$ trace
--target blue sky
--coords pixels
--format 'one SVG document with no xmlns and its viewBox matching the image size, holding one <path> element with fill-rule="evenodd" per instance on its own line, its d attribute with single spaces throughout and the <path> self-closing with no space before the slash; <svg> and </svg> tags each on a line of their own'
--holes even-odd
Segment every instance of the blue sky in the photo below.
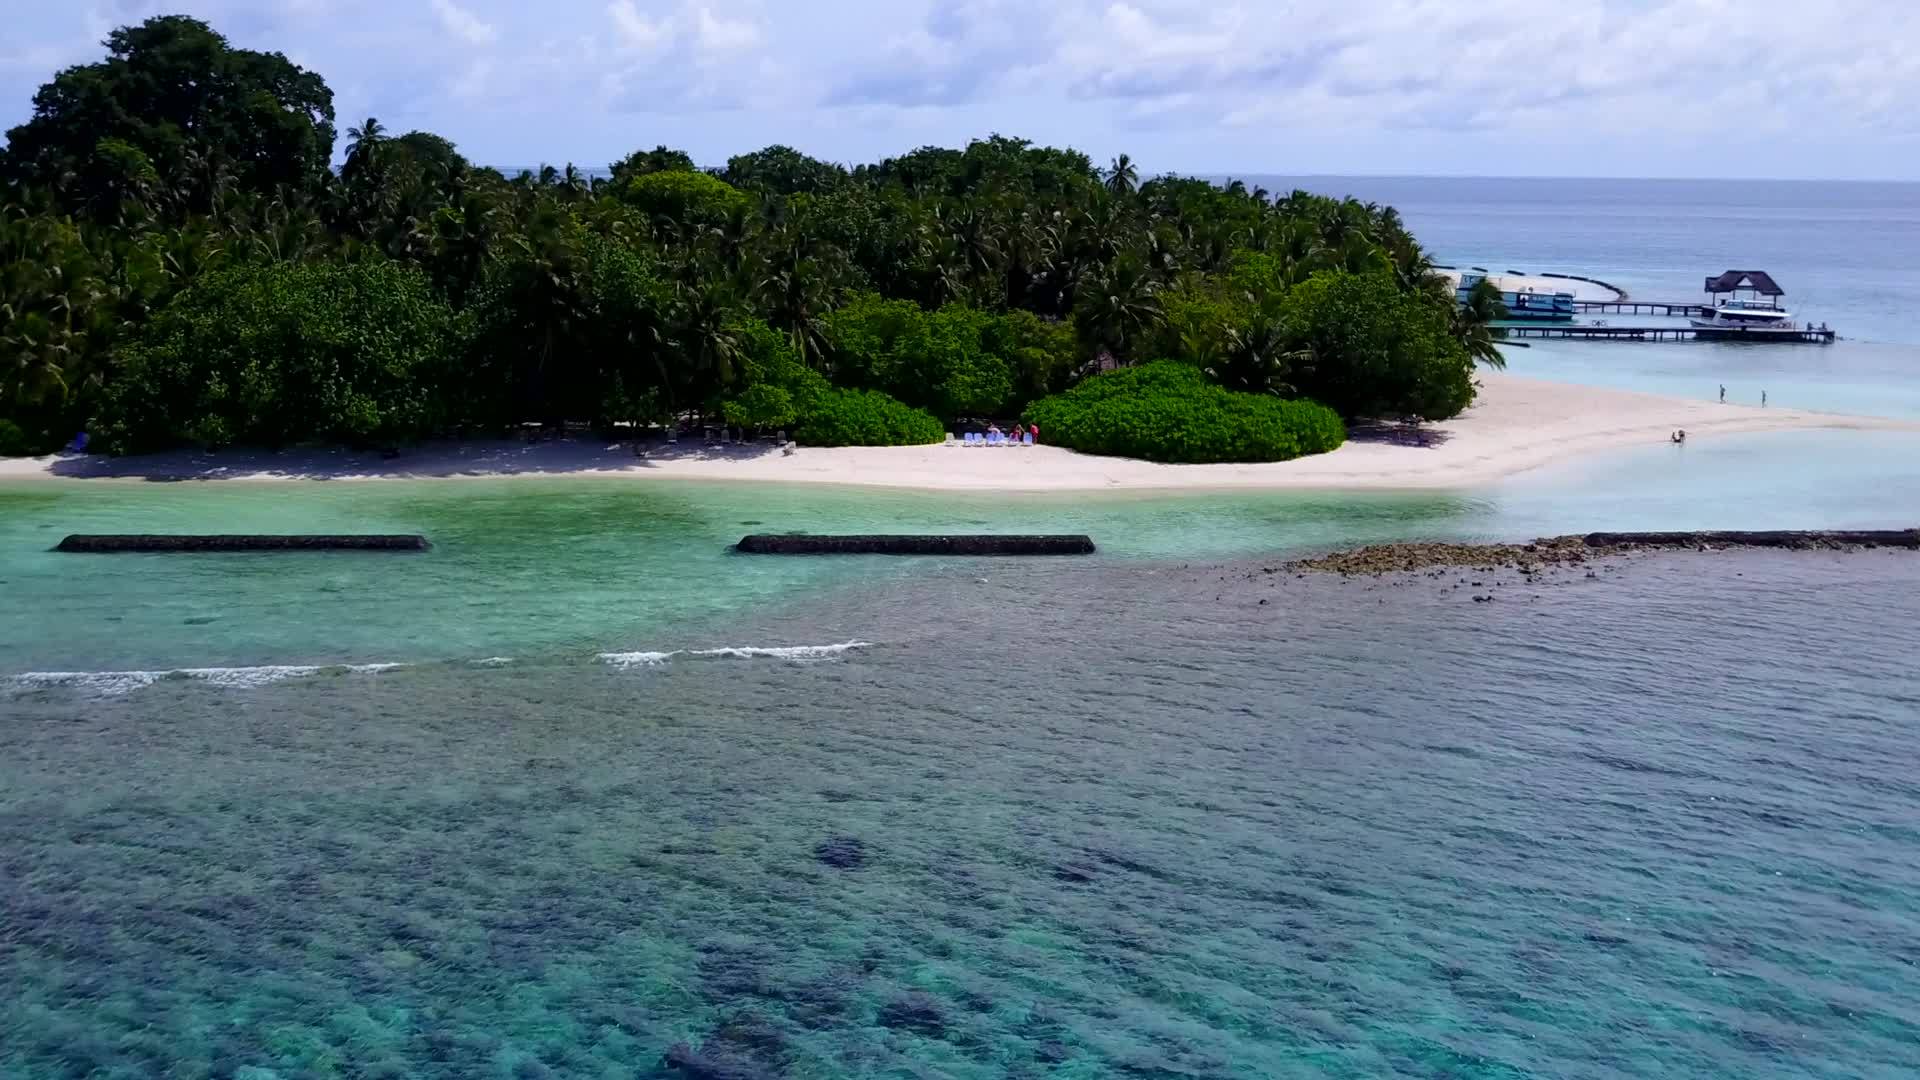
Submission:
<svg viewBox="0 0 1920 1080">
<path fill-rule="evenodd" d="M 33 89 L 63 65 L 96 59 L 111 27 L 165 11 L 199 15 L 243 47 L 278 50 L 323 75 L 335 92 L 341 130 L 371 114 L 395 132 L 421 127 L 450 137 L 474 160 L 495 165 L 601 163 L 662 142 L 687 149 L 705 165 L 776 141 L 849 163 L 995 132 L 1081 148 L 1100 160 L 1128 151 L 1150 172 L 1920 178 L 1920 4 L 1911 0 L 1275 0 L 1202 4 L 1174 0 L 611 0 L 2 0 L 6 33 L 0 43 L 0 125 L 26 117 Z"/>
</svg>

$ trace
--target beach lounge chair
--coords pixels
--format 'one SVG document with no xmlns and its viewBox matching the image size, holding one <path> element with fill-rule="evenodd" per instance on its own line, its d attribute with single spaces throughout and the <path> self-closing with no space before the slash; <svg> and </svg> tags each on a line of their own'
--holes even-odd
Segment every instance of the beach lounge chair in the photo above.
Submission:
<svg viewBox="0 0 1920 1080">
<path fill-rule="evenodd" d="M 1026 433 L 1021 436 L 1021 441 L 1022 445 L 1031 446 L 1035 442 L 1031 433 Z"/>
</svg>

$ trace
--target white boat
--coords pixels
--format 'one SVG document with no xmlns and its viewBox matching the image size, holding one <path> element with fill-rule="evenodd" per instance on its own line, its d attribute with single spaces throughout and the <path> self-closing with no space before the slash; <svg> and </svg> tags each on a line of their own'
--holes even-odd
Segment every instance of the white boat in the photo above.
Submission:
<svg viewBox="0 0 1920 1080">
<path fill-rule="evenodd" d="M 1704 328 L 1755 328 L 1760 327 L 1791 328 L 1792 313 L 1768 301 L 1750 300 L 1723 300 L 1716 306 L 1703 309 L 1703 314 L 1689 319 L 1694 326 Z"/>
<path fill-rule="evenodd" d="M 1784 292 L 1767 272 L 1731 270 L 1719 276 L 1706 279 L 1705 289 L 1712 302 L 1701 309 L 1701 314 L 1688 319 L 1694 327 L 1705 329 L 1793 329 L 1792 314 L 1779 305 Z"/>
</svg>

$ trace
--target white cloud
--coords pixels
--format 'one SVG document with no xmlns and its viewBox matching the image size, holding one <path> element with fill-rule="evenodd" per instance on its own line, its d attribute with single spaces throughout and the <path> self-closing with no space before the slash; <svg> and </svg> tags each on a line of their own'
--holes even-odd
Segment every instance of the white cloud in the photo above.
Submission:
<svg viewBox="0 0 1920 1080">
<path fill-rule="evenodd" d="M 1584 0 L 1543 11 L 1539 0 L 807 0 L 552 0 L 540 5 L 501 0 L 84 0 L 23 6 L 0 48 L 0 128 L 28 114 L 33 89 L 62 64 L 99 58 L 106 31 L 166 9 L 206 19 L 241 47 L 296 53 L 337 90 L 342 115 L 373 112 L 392 125 L 428 128 L 477 144 L 475 154 L 510 162 L 623 153 L 640 143 L 677 137 L 715 157 L 779 140 L 840 160 L 898 151 L 915 140 L 955 144 L 994 131 L 1080 145 L 1098 157 L 1127 149 L 1151 168 L 1306 167 L 1301 147 L 1320 147 L 1316 168 L 1671 173 L 1673 153 L 1732 172 L 1801 175 L 1838 167 L 1857 175 L 1913 175 L 1920 164 L 1920 3 L 1879 0 Z M 1704 149 L 1703 124 L 1736 112 L 1750 135 Z"/>
<path fill-rule="evenodd" d="M 1557 7 L 1544 19 L 1538 1 L 1302 0 L 1201 5 L 1182 0 L 1063 0 L 1042 10 L 989 0 L 932 0 L 919 27 L 890 39 L 871 59 L 851 58 L 831 99 L 851 104 L 956 105 L 1044 96 L 1102 104 L 1117 121 L 1175 115 L 1231 127 L 1265 123 L 1299 131 L 1338 132 L 1411 126 L 1430 130 L 1529 131 L 1547 125 L 1624 136 L 1645 125 L 1661 132 L 1727 110 L 1740 110 L 1758 130 L 1912 131 L 1920 114 L 1920 5 L 1867 0 L 1743 0 L 1601 0 Z"/>
<path fill-rule="evenodd" d="M 746 18 L 730 19 L 715 15 L 710 7 L 702 5 L 695 12 L 696 37 L 702 47 L 713 52 L 734 52 L 755 47 L 762 42 L 762 30 L 758 24 Z"/>
<path fill-rule="evenodd" d="M 626 46 L 648 52 L 665 44 L 674 36 L 670 19 L 650 20 L 639 9 L 634 0 L 612 0 L 607 9 L 616 31 Z"/>
<path fill-rule="evenodd" d="M 431 5 L 443 28 L 456 37 L 472 45 L 484 45 L 492 42 L 498 36 L 495 27 L 451 0 L 430 0 Z"/>
</svg>

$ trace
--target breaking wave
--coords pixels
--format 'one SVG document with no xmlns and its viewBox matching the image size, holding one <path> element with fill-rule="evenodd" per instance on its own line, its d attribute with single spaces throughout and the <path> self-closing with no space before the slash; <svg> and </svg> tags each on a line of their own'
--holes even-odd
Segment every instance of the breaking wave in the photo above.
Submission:
<svg viewBox="0 0 1920 1080">
<path fill-rule="evenodd" d="M 694 657 L 743 659 L 768 658 L 797 661 L 834 659 L 852 650 L 870 647 L 868 642 L 852 641 L 840 644 L 775 647 L 727 647 L 705 650 L 692 650 L 686 654 Z"/>
<path fill-rule="evenodd" d="M 10 681 L 14 686 L 25 689 L 69 687 L 107 696 L 124 695 L 165 680 L 196 681 L 223 688 L 251 689 L 290 679 L 327 674 L 378 674 L 409 666 L 401 663 L 365 663 L 317 665 L 273 665 L 86 672 L 30 672 L 11 677 Z"/>
<path fill-rule="evenodd" d="M 793 662 L 810 662 L 834 660 L 853 650 L 872 647 L 870 642 L 851 641 L 837 644 L 764 647 L 754 646 L 732 646 L 709 649 L 601 653 L 596 657 L 600 662 L 620 668 L 660 666 L 677 656 L 692 659 L 775 659 Z"/>
<path fill-rule="evenodd" d="M 104 696 L 125 695 L 164 681 L 193 681 L 227 689 L 254 689 L 283 681 L 325 675 L 378 674 L 419 665 L 394 662 L 379 663 L 272 665 L 109 671 L 40 671 L 0 677 L 0 685 L 22 690 L 69 688 Z M 598 662 L 619 668 L 661 666 L 676 657 L 688 659 L 773 659 L 796 663 L 832 661 L 853 650 L 871 647 L 869 642 L 851 641 L 835 644 L 763 647 L 739 646 L 687 650 L 614 652 L 596 654 Z M 515 663 L 514 657 L 495 656 L 467 661 L 450 661 L 474 667 L 500 667 Z"/>
</svg>

